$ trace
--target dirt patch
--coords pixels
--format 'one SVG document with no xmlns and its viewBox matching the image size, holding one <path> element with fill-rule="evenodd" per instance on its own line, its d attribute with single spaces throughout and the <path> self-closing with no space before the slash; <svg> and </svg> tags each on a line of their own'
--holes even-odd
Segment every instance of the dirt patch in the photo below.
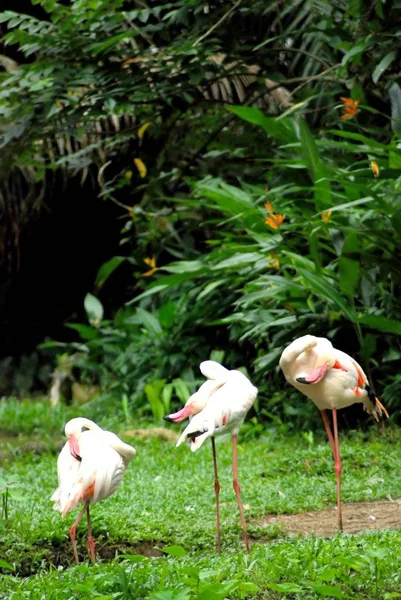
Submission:
<svg viewBox="0 0 401 600">
<path fill-rule="evenodd" d="M 60 567 L 66 568 L 75 565 L 71 543 L 66 539 L 61 542 L 56 542 L 43 545 L 36 544 L 29 549 L 25 549 L 18 553 L 18 561 L 15 560 L 16 567 L 12 574 L 22 577 L 28 577 L 40 571 L 50 569 L 50 566 L 57 568 Z M 149 558 L 163 556 L 162 548 L 167 544 L 165 542 L 155 541 L 142 541 L 135 542 L 119 542 L 96 541 L 96 558 L 97 562 L 109 562 L 122 554 L 141 555 L 145 556 Z M 89 561 L 89 555 L 86 549 L 86 540 L 78 538 L 78 554 L 80 562 L 84 563 Z M 10 571 L 0 569 L 0 573 L 10 573 Z M 15 562 L 10 560 L 11 563 Z"/>
<path fill-rule="evenodd" d="M 389 500 L 343 504 L 343 522 L 344 532 L 353 534 L 361 531 L 389 529 L 401 529 L 401 498 L 394 501 Z M 267 516 L 253 524 L 263 526 L 274 524 L 281 525 L 286 532 L 304 535 L 315 534 L 322 537 L 329 537 L 338 533 L 336 508 L 329 508 L 324 510 L 304 513 Z"/>
</svg>

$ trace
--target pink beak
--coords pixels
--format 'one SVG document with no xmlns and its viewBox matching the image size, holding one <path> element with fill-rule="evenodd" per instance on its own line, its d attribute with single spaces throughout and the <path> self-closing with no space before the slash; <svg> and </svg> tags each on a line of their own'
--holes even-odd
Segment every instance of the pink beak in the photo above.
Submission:
<svg viewBox="0 0 401 600">
<path fill-rule="evenodd" d="M 189 404 L 189 406 L 185 406 L 180 410 L 178 412 L 167 415 L 163 417 L 164 420 L 174 422 L 179 422 L 192 415 L 192 408 Z"/>
<path fill-rule="evenodd" d="M 315 384 L 322 380 L 325 375 L 329 369 L 329 365 L 327 363 L 322 366 L 316 368 L 310 373 L 304 377 L 300 377 L 296 378 L 296 381 L 303 384 Z"/>
<path fill-rule="evenodd" d="M 80 450 L 77 438 L 73 435 L 69 435 L 68 441 L 70 448 L 70 452 L 73 457 L 81 461 L 82 459 L 80 455 Z"/>
</svg>

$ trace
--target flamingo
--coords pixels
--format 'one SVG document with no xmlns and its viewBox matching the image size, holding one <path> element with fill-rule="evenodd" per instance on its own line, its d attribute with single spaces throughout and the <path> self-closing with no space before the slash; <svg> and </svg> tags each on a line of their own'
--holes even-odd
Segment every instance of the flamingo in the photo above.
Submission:
<svg viewBox="0 0 401 600">
<path fill-rule="evenodd" d="M 177 412 L 163 417 L 166 421 L 179 422 L 188 417 L 191 421 L 184 430 L 177 442 L 176 447 L 180 446 L 188 438 L 190 442 L 190 447 L 192 451 L 198 450 L 207 438 L 211 438 L 214 472 L 214 483 L 216 502 L 217 550 L 221 554 L 221 546 L 219 500 L 220 485 L 218 478 L 215 437 L 229 433 L 232 437 L 233 457 L 233 485 L 239 509 L 245 544 L 247 553 L 249 553 L 249 545 L 238 477 L 237 452 L 237 436 L 247 413 L 255 401 L 258 391 L 252 384 L 247 377 L 237 370 L 229 370 L 211 359 L 200 364 L 200 370 L 207 379 L 200 387 L 188 400 L 183 408 Z"/>
<path fill-rule="evenodd" d="M 287 381 L 313 401 L 321 412 L 324 424 L 332 451 L 334 460 L 336 480 L 338 516 L 338 530 L 343 531 L 343 526 L 341 506 L 341 472 L 342 468 L 339 447 L 337 420 L 337 410 L 351 405 L 355 403 L 362 403 L 365 411 L 372 415 L 378 422 L 384 413 L 388 418 L 388 413 L 376 396 L 368 381 L 367 377 L 359 364 L 349 355 L 335 348 L 327 338 L 305 335 L 292 342 L 282 353 L 279 364 Z M 334 435 L 331 430 L 327 413 L 328 408 L 332 411 Z"/>
<path fill-rule="evenodd" d="M 121 483 L 126 467 L 136 454 L 135 448 L 122 442 L 115 434 L 104 430 L 91 420 L 84 418 L 72 418 L 65 426 L 65 433 L 67 440 L 59 455 L 57 464 L 59 485 L 51 497 L 54 502 L 53 508 L 60 511 L 62 518 L 82 501 L 83 507 L 69 531 L 76 563 L 79 564 L 76 541 L 76 528 L 86 512 L 88 533 L 87 537 L 89 554 L 93 563 L 95 562 L 95 545 L 92 535 L 89 506 L 94 503 L 110 496 L 117 490 Z"/>
</svg>

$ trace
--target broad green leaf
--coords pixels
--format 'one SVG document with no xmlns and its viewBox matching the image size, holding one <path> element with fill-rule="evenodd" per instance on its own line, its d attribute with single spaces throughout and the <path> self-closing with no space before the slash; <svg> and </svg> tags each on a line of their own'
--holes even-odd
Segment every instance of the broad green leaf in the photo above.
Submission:
<svg viewBox="0 0 401 600">
<path fill-rule="evenodd" d="M 367 146 L 372 148 L 372 151 L 377 148 L 378 149 L 388 150 L 388 146 L 379 142 L 372 138 L 367 137 L 362 134 L 353 131 L 341 130 L 328 130 L 327 134 L 328 133 L 332 134 L 336 136 L 361 142 Z"/>
<path fill-rule="evenodd" d="M 117 556 L 120 559 L 124 559 L 134 563 L 142 562 L 143 561 L 148 560 L 146 556 L 138 554 L 130 555 L 132 554 L 122 554 Z"/>
<path fill-rule="evenodd" d="M 89 321 L 93 324 L 99 324 L 103 317 L 103 307 L 100 301 L 92 294 L 88 293 L 84 300 L 84 305 Z"/>
<path fill-rule="evenodd" d="M 360 245 L 358 235 L 354 232 L 350 232 L 345 238 L 342 250 L 342 253 L 339 259 L 339 282 L 341 291 L 352 298 L 359 282 L 361 269 L 358 257 L 360 250 Z"/>
<path fill-rule="evenodd" d="M 0 560 L 0 568 L 8 570 L 14 570 L 14 567 L 9 563 L 3 560 Z"/>
<path fill-rule="evenodd" d="M 280 583 L 276 584 L 272 583 L 273 584 L 267 584 L 266 588 L 267 587 L 275 591 L 287 594 L 301 593 L 303 590 L 303 588 L 297 584 L 293 583 Z"/>
<path fill-rule="evenodd" d="M 383 73 L 389 66 L 396 56 L 398 52 L 394 51 L 389 52 L 379 63 L 375 68 L 372 75 L 372 79 L 375 84 L 379 81 L 380 78 Z"/>
<path fill-rule="evenodd" d="M 263 128 L 266 133 L 276 139 L 284 143 L 292 143 L 296 141 L 296 136 L 294 127 L 291 119 L 284 119 L 278 120 L 274 118 L 265 116 L 265 114 L 258 108 L 243 106 L 229 106 L 228 109 L 229 110 L 247 122 L 258 125 Z"/>
<path fill-rule="evenodd" d="M 80 336 L 83 340 L 90 340 L 95 338 L 99 336 L 99 332 L 96 328 L 85 325 L 84 324 L 66 323 L 65 326 L 74 330 L 78 332 Z"/>
<path fill-rule="evenodd" d="M 305 120 L 300 115 L 297 120 L 298 130 L 298 137 L 301 144 L 301 151 L 308 168 L 312 180 L 314 184 L 314 193 L 316 208 L 318 209 L 327 208 L 331 203 L 331 190 L 330 183 L 327 177 L 326 169 L 322 161 L 313 136 Z"/>
<path fill-rule="evenodd" d="M 389 89 L 389 93 L 391 106 L 391 116 L 392 118 L 391 125 L 394 133 L 401 136 L 401 88 L 397 83 L 393 82 Z"/>
<path fill-rule="evenodd" d="M 125 257 L 115 256 L 108 261 L 103 264 L 99 269 L 96 277 L 95 284 L 96 288 L 99 289 L 103 286 L 106 281 L 110 276 L 117 268 L 120 265 L 126 260 Z"/>
<path fill-rule="evenodd" d="M 333 586 L 322 584 L 309 584 L 312 589 L 319 594 L 325 597 L 333 598 L 346 599 L 350 597 L 343 592 L 338 586 Z"/>
<path fill-rule="evenodd" d="M 177 545 L 172 545 L 170 546 L 166 546 L 163 548 L 163 552 L 170 555 L 171 556 L 178 557 L 182 557 L 187 555 L 187 553 L 185 549 L 181 546 Z"/>
<path fill-rule="evenodd" d="M 298 268 L 297 271 L 304 279 L 309 289 L 319 296 L 323 297 L 332 304 L 334 304 L 351 322 L 355 322 L 356 318 L 354 310 L 339 293 L 335 287 L 326 279 L 324 273 L 320 276 L 314 274 L 302 268 Z"/>
<path fill-rule="evenodd" d="M 358 317 L 358 322 L 362 324 L 385 333 L 391 333 L 397 335 L 401 335 L 401 322 L 381 315 L 362 315 Z"/>
<path fill-rule="evenodd" d="M 162 328 L 157 318 L 151 313 L 139 307 L 137 310 L 137 316 L 139 317 L 140 321 L 144 326 L 148 332 L 152 334 L 159 335 L 163 332 Z"/>
</svg>

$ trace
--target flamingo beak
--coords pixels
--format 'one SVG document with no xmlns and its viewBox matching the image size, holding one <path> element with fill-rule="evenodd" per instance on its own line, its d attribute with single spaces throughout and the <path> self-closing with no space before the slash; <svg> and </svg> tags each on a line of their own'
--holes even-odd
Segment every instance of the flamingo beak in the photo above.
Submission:
<svg viewBox="0 0 401 600">
<path fill-rule="evenodd" d="M 322 380 L 325 375 L 326 375 L 327 371 L 331 368 L 329 363 L 325 363 L 325 364 L 316 368 L 309 374 L 303 377 L 297 377 L 296 380 L 298 383 L 305 384 L 315 384 Z"/>
<path fill-rule="evenodd" d="M 82 460 L 82 459 L 80 455 L 80 450 L 79 446 L 78 441 L 75 435 L 73 435 L 73 434 L 69 436 L 68 441 L 70 448 L 70 452 L 73 457 L 80 461 Z"/>
<path fill-rule="evenodd" d="M 190 404 L 189 406 L 185 406 L 179 411 L 175 413 L 173 413 L 169 415 L 163 416 L 163 419 L 169 422 L 179 422 L 192 415 L 192 407 Z"/>
</svg>

